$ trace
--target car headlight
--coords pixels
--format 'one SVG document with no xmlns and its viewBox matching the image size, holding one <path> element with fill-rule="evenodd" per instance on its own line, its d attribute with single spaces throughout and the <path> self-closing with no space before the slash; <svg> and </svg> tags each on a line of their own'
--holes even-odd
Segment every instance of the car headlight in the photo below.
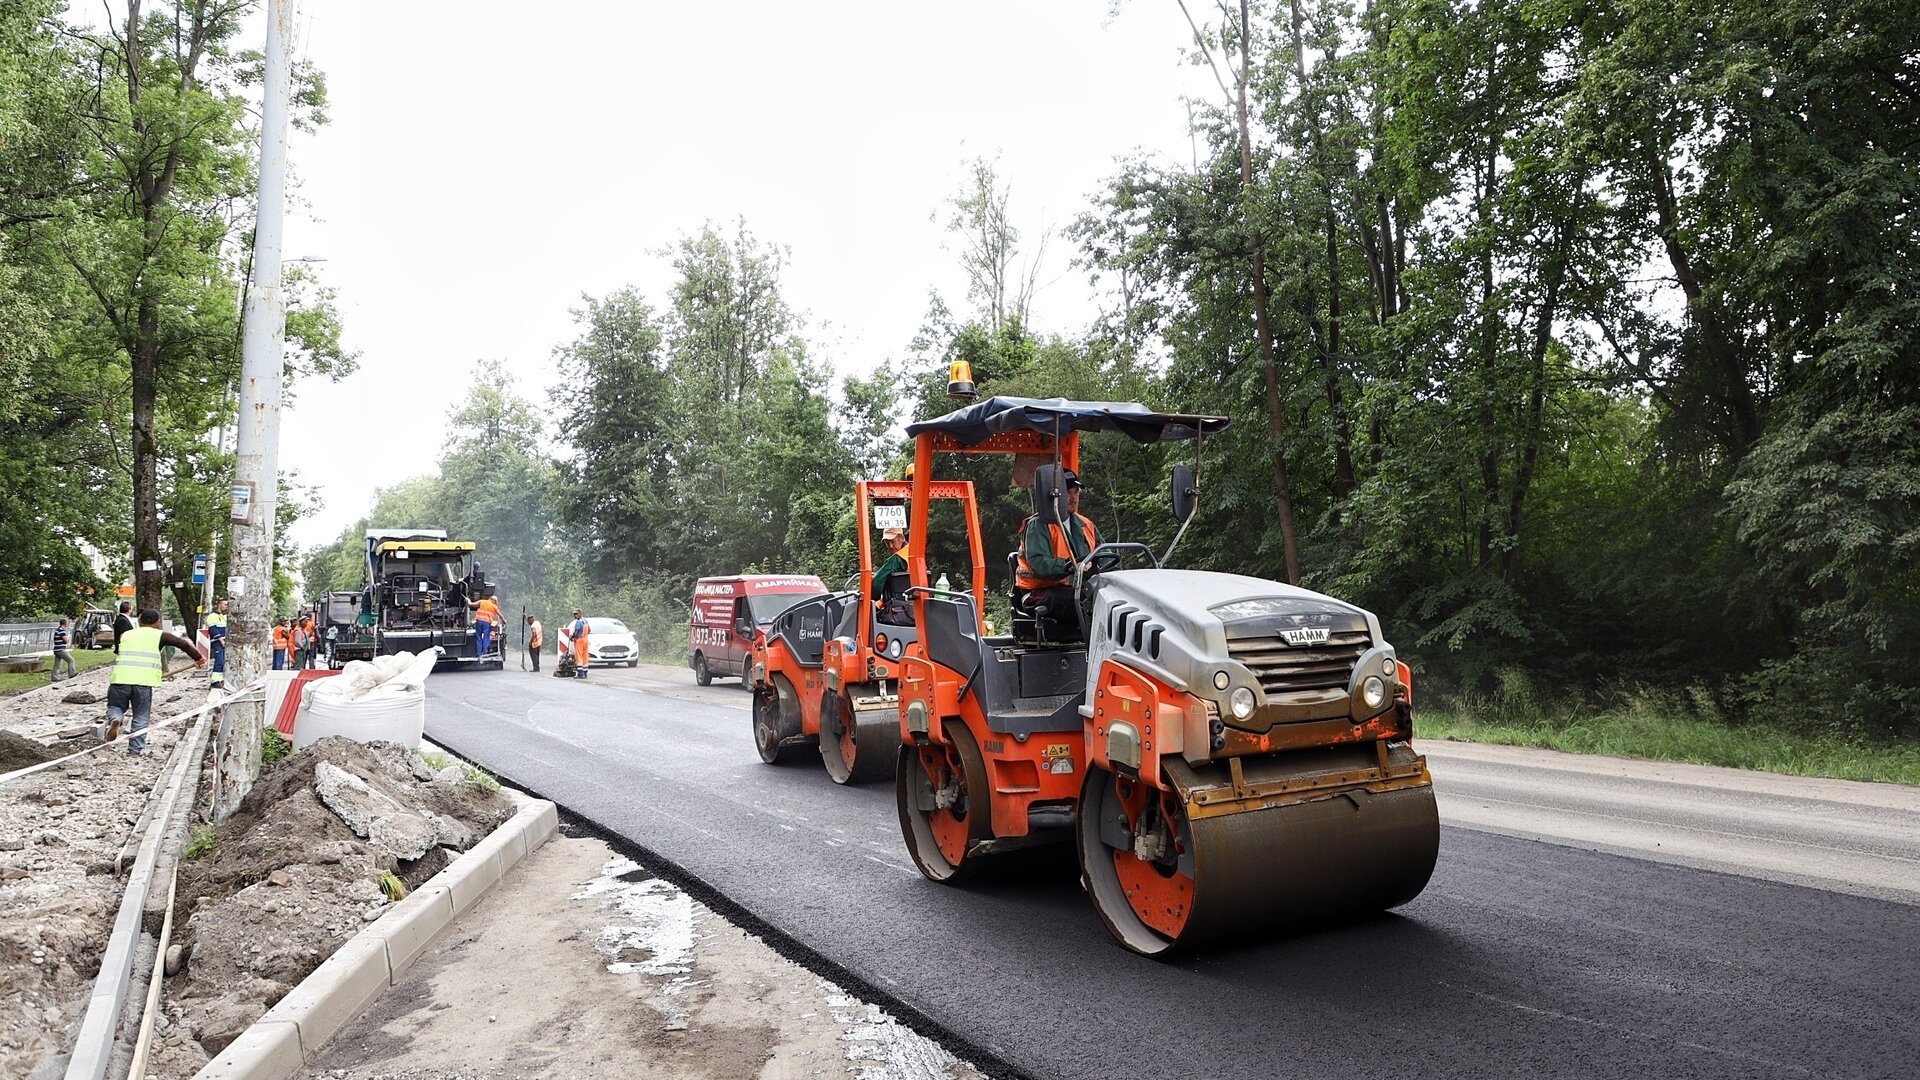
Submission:
<svg viewBox="0 0 1920 1080">
<path fill-rule="evenodd" d="M 1256 700 L 1253 692 L 1249 687 L 1241 686 L 1233 690 L 1229 702 L 1231 711 L 1236 719 L 1244 720 L 1254 713 L 1256 706 Z"/>
<path fill-rule="evenodd" d="M 1368 708 L 1378 708 L 1386 699 L 1386 686 L 1384 682 L 1379 676 L 1369 675 L 1364 679 L 1361 689 L 1363 699 Z"/>
</svg>

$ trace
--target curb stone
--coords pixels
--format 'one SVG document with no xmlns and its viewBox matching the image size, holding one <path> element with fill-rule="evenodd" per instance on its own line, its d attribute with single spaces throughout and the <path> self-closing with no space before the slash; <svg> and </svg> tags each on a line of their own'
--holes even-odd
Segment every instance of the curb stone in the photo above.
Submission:
<svg viewBox="0 0 1920 1080">
<path fill-rule="evenodd" d="M 557 830 L 558 814 L 553 802 L 531 799 L 512 789 L 502 789 L 519 806 L 514 816 L 348 941 L 201 1070 L 194 1080 L 284 1080 L 298 1072 L 324 1043 L 399 980 L 430 942 L 530 853 L 543 845 Z"/>
</svg>

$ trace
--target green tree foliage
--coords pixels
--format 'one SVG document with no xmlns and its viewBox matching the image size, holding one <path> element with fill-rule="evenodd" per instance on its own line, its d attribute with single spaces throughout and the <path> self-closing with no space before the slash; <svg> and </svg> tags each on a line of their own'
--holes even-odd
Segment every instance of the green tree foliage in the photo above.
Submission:
<svg viewBox="0 0 1920 1080">
<path fill-rule="evenodd" d="M 1206 153 L 1195 169 L 1132 161 L 1073 230 L 1089 268 L 1120 286 L 1105 332 L 1120 343 L 1164 342 L 1163 403 L 1233 414 L 1197 525 L 1241 525 L 1230 544 L 1200 538 L 1189 559 L 1283 574 L 1283 546 L 1265 466 L 1277 430 L 1303 516 L 1306 581 L 1381 609 L 1441 687 L 1486 688 L 1505 665 L 1576 683 L 1633 680 L 1704 686 L 1724 703 L 1803 722 L 1821 715 L 1850 730 L 1913 724 L 1920 681 L 1911 622 L 1917 440 L 1910 414 L 1920 383 L 1911 290 L 1916 268 L 1916 25 L 1884 3 L 1765 5 L 1740 1 L 1592 6 L 1514 0 L 1465 6 L 1430 0 L 1288 0 L 1197 28 L 1195 61 L 1213 65 L 1228 96 L 1200 127 Z M 1264 425 L 1246 266 L 1249 244 L 1261 254 L 1281 377 L 1284 425 Z M 1243 174 L 1229 71 L 1244 42 L 1254 167 Z"/>
<path fill-rule="evenodd" d="M 190 576 L 191 560 L 224 533 L 224 498 L 231 461 L 211 435 L 231 419 L 238 364 L 238 292 L 255 187 L 249 93 L 260 82 L 259 56 L 233 48 L 234 35 L 257 3 L 109 3 L 102 22 L 85 22 L 50 0 L 0 5 L 0 379 L 10 390 L 0 409 L 0 466 L 9 496 L 0 507 L 0 609 L 10 614 L 63 611 L 105 589 L 90 556 L 103 558 L 108 579 L 133 576 L 140 605 L 160 607 L 163 589 Z M 329 293 L 295 273 L 289 279 L 289 374 L 337 374 L 351 369 Z M 315 71 L 297 72 L 296 124 L 320 122 L 325 86 Z M 197 625 L 197 590 L 181 587 L 174 599 L 189 626 Z"/>
</svg>

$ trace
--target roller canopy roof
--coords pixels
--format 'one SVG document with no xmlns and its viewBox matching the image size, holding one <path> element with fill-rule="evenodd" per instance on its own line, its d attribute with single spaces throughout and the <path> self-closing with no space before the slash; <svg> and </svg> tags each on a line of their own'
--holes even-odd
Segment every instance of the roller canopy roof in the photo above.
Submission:
<svg viewBox="0 0 1920 1080">
<path fill-rule="evenodd" d="M 1012 431 L 1029 430 L 1046 434 L 1117 431 L 1141 443 L 1183 440 L 1226 430 L 1229 421 L 1222 417 L 1152 412 L 1139 403 L 993 397 L 939 417 L 910 424 L 905 431 L 911 436 L 940 431 L 966 445 L 981 443 L 993 435 Z"/>
</svg>

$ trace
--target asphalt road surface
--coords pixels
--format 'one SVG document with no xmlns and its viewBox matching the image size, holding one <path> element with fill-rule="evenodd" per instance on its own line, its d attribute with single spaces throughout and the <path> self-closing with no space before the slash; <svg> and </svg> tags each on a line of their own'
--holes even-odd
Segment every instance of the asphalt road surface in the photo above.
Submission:
<svg viewBox="0 0 1920 1080">
<path fill-rule="evenodd" d="M 443 674 L 429 682 L 428 736 L 645 848 L 924 1018 L 961 1046 L 1035 1078 L 1194 1077 L 1911 1077 L 1920 1072 L 1920 794 L 1909 788 L 1816 781 L 1495 748 L 1426 744 L 1441 795 L 1442 841 L 1436 876 L 1421 897 L 1388 915 L 1223 947 L 1168 963 L 1139 958 L 1114 945 L 1083 895 L 1067 848 L 1026 856 L 989 880 L 957 888 L 923 881 L 903 850 L 890 783 L 855 789 L 832 785 L 812 753 L 790 767 L 760 764 L 751 743 L 747 694 L 731 679 L 698 689 L 684 670 L 596 670 L 587 684 L 517 672 Z"/>
</svg>

